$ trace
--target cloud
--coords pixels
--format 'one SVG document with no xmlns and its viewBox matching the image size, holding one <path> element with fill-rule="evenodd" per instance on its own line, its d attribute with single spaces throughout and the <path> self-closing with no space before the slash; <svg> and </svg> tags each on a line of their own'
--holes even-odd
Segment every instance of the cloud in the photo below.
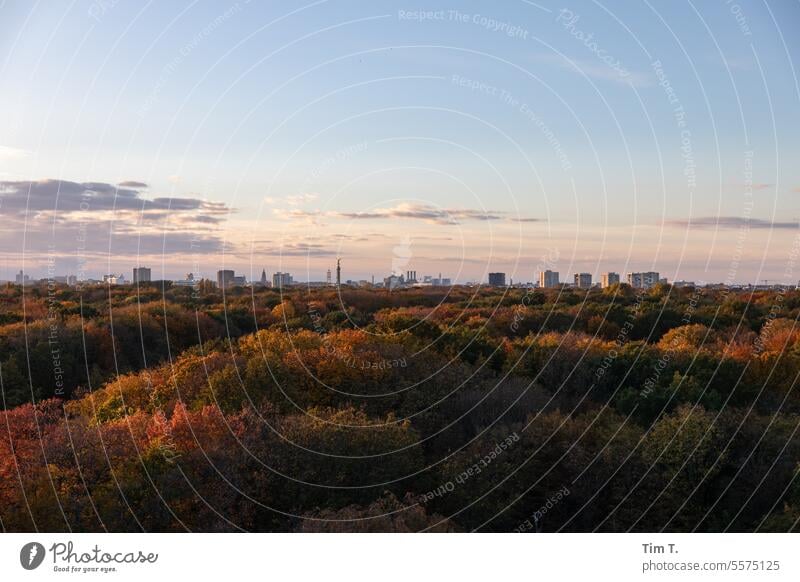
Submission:
<svg viewBox="0 0 800 582">
<path fill-rule="evenodd" d="M 318 195 L 315 193 L 302 193 L 304 194 L 290 195 L 283 197 L 265 197 L 263 200 L 265 204 L 272 205 L 278 204 L 282 202 L 287 204 L 290 206 L 300 206 L 307 203 L 312 202 L 318 199 Z"/>
<path fill-rule="evenodd" d="M 507 212 L 501 211 L 448 208 L 441 208 L 430 205 L 406 203 L 402 203 L 392 207 L 360 212 L 314 211 L 307 211 L 295 209 L 283 210 L 275 209 L 273 213 L 283 218 L 299 220 L 315 221 L 323 217 L 353 220 L 383 220 L 402 219 L 421 220 L 429 223 L 443 225 L 456 225 L 463 221 L 485 221 L 508 220 L 527 222 L 533 222 L 539 219 L 529 218 L 509 217 Z"/>
<path fill-rule="evenodd" d="M 268 256 L 336 256 L 336 250 L 330 246 L 316 243 L 288 242 L 273 244 L 265 242 L 257 242 L 252 245 L 248 245 L 247 250 L 256 254 Z"/>
<path fill-rule="evenodd" d="M 718 63 L 722 63 L 725 68 L 732 70 L 748 71 L 754 69 L 755 65 L 755 61 L 750 57 L 728 57 L 722 56 L 721 58 L 715 55 L 714 61 Z"/>
<path fill-rule="evenodd" d="M 437 224 L 458 224 L 460 220 L 501 220 L 504 213 L 496 212 L 465 209 L 444 209 L 428 205 L 403 203 L 390 208 L 378 209 L 369 212 L 339 213 L 340 217 L 352 219 L 415 219 Z"/>
<path fill-rule="evenodd" d="M 146 213 L 152 211 L 167 211 L 171 212 L 191 210 L 214 214 L 228 213 L 232 210 L 225 203 L 207 201 L 199 198 L 173 197 L 141 198 L 140 188 L 117 186 L 108 183 L 94 182 L 79 183 L 62 180 L 45 179 L 37 181 L 0 181 L 0 215 L 11 216 L 15 215 L 22 216 L 39 211 L 74 212 L 121 211 L 132 210 Z"/>
<path fill-rule="evenodd" d="M 226 217 L 207 215 L 179 215 L 174 218 L 174 222 L 185 225 L 198 224 L 218 224 L 224 221 Z"/>
<path fill-rule="evenodd" d="M 741 217 L 731 216 L 721 216 L 719 217 L 703 217 L 691 219 L 682 219 L 666 221 L 669 226 L 705 229 L 715 228 L 724 229 L 734 229 L 743 227 L 757 229 L 800 229 L 800 222 L 794 221 L 773 222 L 767 220 Z"/>
<path fill-rule="evenodd" d="M 223 239 L 217 231 L 220 225 L 234 210 L 222 202 L 210 201 L 194 197 L 166 197 L 144 198 L 140 190 L 147 186 L 143 182 L 127 181 L 114 185 L 102 182 L 78 182 L 45 179 L 34 181 L 0 181 L 0 219 L 8 227 L 0 232 L 0 250 L 15 253 L 46 253 L 64 257 L 87 256 L 119 257 L 152 254 L 212 253 L 223 249 Z"/>
<path fill-rule="evenodd" d="M 320 211 L 308 211 L 296 209 L 284 209 L 274 208 L 272 211 L 277 218 L 303 222 L 310 225 L 321 226 L 325 226 L 320 220 L 327 214 Z"/>
<path fill-rule="evenodd" d="M 627 69 L 621 69 L 588 60 L 569 58 L 553 54 L 537 54 L 532 56 L 533 60 L 542 63 L 552 65 L 577 74 L 583 74 L 593 79 L 615 82 L 633 86 L 638 88 L 652 86 L 653 80 L 648 73 L 633 72 Z"/>
<path fill-rule="evenodd" d="M 314 193 L 305 193 L 300 195 L 288 196 L 285 199 L 289 205 L 296 206 L 311 202 L 317 199 L 318 195 Z"/>
<path fill-rule="evenodd" d="M 0 160 L 17 160 L 25 158 L 30 156 L 33 154 L 28 150 L 6 146 L 0 146 Z"/>
</svg>

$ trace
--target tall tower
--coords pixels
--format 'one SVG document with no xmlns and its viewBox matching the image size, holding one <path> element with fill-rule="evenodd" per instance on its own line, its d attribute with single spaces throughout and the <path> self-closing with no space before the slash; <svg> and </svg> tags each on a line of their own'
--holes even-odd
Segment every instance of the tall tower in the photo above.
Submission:
<svg viewBox="0 0 800 582">
<path fill-rule="evenodd" d="M 262 287 L 266 287 L 267 285 L 267 278 L 266 274 L 265 269 L 262 269 L 261 280 L 260 278 L 260 283 Z"/>
<path fill-rule="evenodd" d="M 329 269 L 327 269 L 326 278 L 326 282 L 328 286 L 331 286 L 332 282 L 331 275 L 331 270 Z"/>
<path fill-rule="evenodd" d="M 341 284 L 341 270 L 340 259 L 337 258 L 336 277 L 336 284 L 338 288 Z"/>
</svg>

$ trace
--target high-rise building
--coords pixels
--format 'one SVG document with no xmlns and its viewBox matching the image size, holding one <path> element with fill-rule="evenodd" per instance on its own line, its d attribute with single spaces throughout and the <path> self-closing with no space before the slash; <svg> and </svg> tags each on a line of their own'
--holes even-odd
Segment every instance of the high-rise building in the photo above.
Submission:
<svg viewBox="0 0 800 582">
<path fill-rule="evenodd" d="M 332 270 L 328 269 L 326 275 L 326 284 L 329 286 L 333 285 L 332 284 L 332 276 L 331 271 Z"/>
<path fill-rule="evenodd" d="M 496 272 L 494 273 L 488 273 L 489 286 L 504 287 L 506 284 L 506 274 L 501 272 Z"/>
<path fill-rule="evenodd" d="M 340 259 L 337 259 L 336 276 L 336 283 L 337 287 L 341 286 L 341 268 Z"/>
<path fill-rule="evenodd" d="M 620 283 L 620 277 L 618 273 L 612 272 L 608 272 L 601 275 L 601 286 L 604 288 L 610 287 L 612 285 Z"/>
<path fill-rule="evenodd" d="M 658 272 L 639 272 L 635 273 L 629 273 L 627 276 L 627 280 L 628 284 L 635 288 L 649 289 L 659 282 L 660 277 Z"/>
<path fill-rule="evenodd" d="M 260 284 L 263 288 L 268 286 L 268 281 L 265 269 L 262 269 L 262 272 L 260 280 Z"/>
<path fill-rule="evenodd" d="M 592 278 L 591 274 L 587 273 L 576 273 L 574 276 L 574 286 L 581 289 L 586 289 L 591 288 L 592 284 Z"/>
<path fill-rule="evenodd" d="M 234 283 L 235 274 L 233 270 L 218 270 L 217 273 L 217 286 L 219 289 L 223 289 L 231 287 Z"/>
<path fill-rule="evenodd" d="M 540 273 L 540 288 L 555 288 L 559 286 L 559 273 L 554 271 L 546 270 Z"/>
<path fill-rule="evenodd" d="M 287 287 L 293 284 L 293 279 L 291 273 L 277 272 L 273 274 L 272 286 L 279 289 L 282 288 Z"/>
<path fill-rule="evenodd" d="M 18 274 L 15 275 L 15 281 L 17 285 L 27 284 L 29 281 L 29 277 L 26 273 L 25 275 L 21 269 Z"/>
<path fill-rule="evenodd" d="M 134 284 L 146 282 L 151 282 L 151 269 L 146 267 L 139 267 L 133 269 L 133 282 Z"/>
</svg>

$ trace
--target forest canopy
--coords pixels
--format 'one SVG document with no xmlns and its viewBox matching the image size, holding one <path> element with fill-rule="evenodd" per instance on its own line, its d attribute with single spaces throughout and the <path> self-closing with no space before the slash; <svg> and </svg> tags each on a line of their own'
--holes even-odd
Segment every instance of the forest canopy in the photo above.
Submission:
<svg viewBox="0 0 800 582">
<path fill-rule="evenodd" d="M 800 294 L 797 290 L 741 291 L 660 285 L 645 291 L 618 284 L 601 290 L 454 287 L 389 291 L 349 288 L 238 289 L 225 293 L 157 285 L 58 289 L 54 299 L 39 287 L 6 286 L 0 293 L 0 376 L 3 396 L 0 426 L 0 524 L 7 531 L 790 531 L 800 521 L 800 439 L 800 397 L 795 389 L 800 368 Z"/>
</svg>

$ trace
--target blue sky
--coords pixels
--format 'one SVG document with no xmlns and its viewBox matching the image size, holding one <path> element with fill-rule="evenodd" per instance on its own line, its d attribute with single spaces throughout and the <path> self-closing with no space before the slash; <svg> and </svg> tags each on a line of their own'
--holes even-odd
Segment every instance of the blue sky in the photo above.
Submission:
<svg viewBox="0 0 800 582">
<path fill-rule="evenodd" d="M 655 269 L 672 279 L 751 281 L 800 279 L 791 251 L 798 232 L 800 94 L 796 77 L 798 2 L 574 2 L 554 4 L 524 2 L 225 2 L 148 3 L 101 0 L 58 4 L 7 2 L 0 9 L 0 218 L 1 279 L 22 267 L 42 275 L 48 256 L 54 256 L 60 274 L 84 269 L 91 276 L 146 264 L 170 279 L 192 270 L 207 275 L 226 265 L 251 275 L 288 268 L 299 279 L 320 279 L 340 255 L 348 278 L 384 277 L 402 261 L 404 268 L 466 280 L 483 280 L 487 271 L 504 270 L 520 281 L 533 280 L 546 255 L 561 273 Z M 104 184 L 91 202 L 82 207 L 78 184 Z"/>
</svg>

